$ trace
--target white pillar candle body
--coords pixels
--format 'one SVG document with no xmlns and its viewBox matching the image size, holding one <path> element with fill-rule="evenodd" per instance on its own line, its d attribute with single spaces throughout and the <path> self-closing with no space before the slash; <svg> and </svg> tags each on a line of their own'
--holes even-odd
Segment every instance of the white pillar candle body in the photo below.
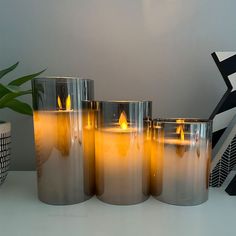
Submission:
<svg viewBox="0 0 236 236">
<path fill-rule="evenodd" d="M 150 146 L 150 140 L 148 140 L 142 131 L 140 132 L 134 129 L 130 128 L 124 131 L 117 127 L 117 128 L 107 128 L 100 129 L 95 132 L 96 160 L 96 182 L 97 194 L 100 199 L 115 204 L 132 204 L 140 202 L 147 198 L 149 193 L 149 188 Z"/>
<path fill-rule="evenodd" d="M 37 167 L 38 179 L 39 198 L 43 201 L 53 204 L 74 203 L 88 199 L 93 194 L 94 188 L 94 131 L 93 122 L 89 127 L 86 121 L 89 114 L 93 116 L 93 112 L 59 111 L 34 111 L 34 122 L 35 140 Z"/>
</svg>

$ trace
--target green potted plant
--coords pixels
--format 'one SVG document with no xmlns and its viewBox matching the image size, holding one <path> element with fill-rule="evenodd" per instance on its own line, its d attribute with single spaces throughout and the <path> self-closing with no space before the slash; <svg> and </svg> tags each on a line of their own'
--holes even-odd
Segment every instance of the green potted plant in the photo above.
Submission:
<svg viewBox="0 0 236 236">
<path fill-rule="evenodd" d="M 16 112 L 27 115 L 32 115 L 32 109 L 30 105 L 19 100 L 18 101 L 18 97 L 32 93 L 32 90 L 25 90 L 21 88 L 21 85 L 41 74 L 44 70 L 37 73 L 32 74 L 20 77 L 16 79 L 12 80 L 7 84 L 0 83 L 0 109 L 8 108 Z M 6 178 L 9 169 L 10 159 L 10 153 L 11 131 L 11 126 L 10 122 L 6 121 L 0 121 L 0 186 Z M 5 75 L 14 70 L 18 66 L 19 62 L 7 68 L 0 71 L 0 81 Z"/>
</svg>

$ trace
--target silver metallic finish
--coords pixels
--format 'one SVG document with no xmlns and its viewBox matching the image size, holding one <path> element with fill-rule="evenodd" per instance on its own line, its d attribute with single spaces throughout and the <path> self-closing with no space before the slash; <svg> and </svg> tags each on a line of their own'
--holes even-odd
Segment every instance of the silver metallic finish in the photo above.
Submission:
<svg viewBox="0 0 236 236">
<path fill-rule="evenodd" d="M 99 199 L 109 204 L 124 205 L 136 204 L 144 201 L 149 197 L 150 187 L 150 161 L 151 129 L 150 124 L 151 110 L 148 111 L 148 107 L 151 107 L 151 102 L 125 101 L 105 101 L 103 102 L 99 102 L 98 107 L 97 121 L 95 133 L 96 179 L 96 194 Z M 127 128 L 122 130 L 119 123 L 119 119 L 122 113 L 125 113 L 128 123 Z"/>
<path fill-rule="evenodd" d="M 205 202 L 208 198 L 208 188 L 211 154 L 211 144 L 212 122 L 208 120 L 192 119 L 182 119 L 153 120 L 153 127 L 152 151 L 151 160 L 151 194 L 157 199 L 166 203 L 177 205 L 197 205 Z"/>
<path fill-rule="evenodd" d="M 59 205 L 75 204 L 86 200 L 93 196 L 95 190 L 94 175 L 94 119 L 95 115 L 94 102 L 90 101 L 82 101 L 82 99 L 93 99 L 93 81 L 89 80 L 83 80 L 67 77 L 45 78 L 38 78 L 32 81 L 33 93 L 34 115 L 34 126 L 38 187 L 38 196 L 40 200 L 48 204 Z"/>
</svg>

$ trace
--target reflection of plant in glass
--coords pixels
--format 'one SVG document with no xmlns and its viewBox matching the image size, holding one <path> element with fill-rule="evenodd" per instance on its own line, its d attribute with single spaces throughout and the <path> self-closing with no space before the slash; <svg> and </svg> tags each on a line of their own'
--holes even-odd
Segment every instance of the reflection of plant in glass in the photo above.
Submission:
<svg viewBox="0 0 236 236">
<path fill-rule="evenodd" d="M 17 97 L 28 94 L 32 94 L 32 90 L 22 90 L 21 85 L 30 80 L 34 78 L 44 72 L 45 70 L 36 73 L 24 76 L 21 77 L 14 80 L 13 80 L 6 85 L 0 83 L 0 109 L 6 108 L 10 108 L 16 112 L 28 115 L 32 115 L 32 110 L 31 106 L 17 99 Z M 0 71 L 0 79 L 7 74 L 12 71 L 18 66 L 19 62 L 17 62 L 17 63 L 7 68 Z"/>
</svg>

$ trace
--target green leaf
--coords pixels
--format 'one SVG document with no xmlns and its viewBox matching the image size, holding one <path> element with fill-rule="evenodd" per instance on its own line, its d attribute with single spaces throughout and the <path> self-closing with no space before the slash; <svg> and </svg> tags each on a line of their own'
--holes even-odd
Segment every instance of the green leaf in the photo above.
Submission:
<svg viewBox="0 0 236 236">
<path fill-rule="evenodd" d="M 9 93 L 15 93 L 24 91 L 23 89 L 17 86 L 7 85 L 0 84 L 0 98 Z"/>
<path fill-rule="evenodd" d="M 44 72 L 46 69 L 45 69 L 41 71 L 40 72 L 24 76 L 12 81 L 7 85 L 10 85 L 19 86 L 28 81 L 34 78 Z"/>
<path fill-rule="evenodd" d="M 5 95 L 9 93 L 15 93 L 23 91 L 20 87 L 12 86 L 7 86 L 9 85 L 5 86 L 7 85 L 0 84 L 0 98 L 1 98 Z"/>
<path fill-rule="evenodd" d="M 8 93 L 2 97 L 1 96 L 0 103 L 0 108 L 1 108 L 5 107 L 8 102 L 15 98 L 23 95 L 30 94 L 32 93 L 32 90 L 25 90 L 27 91 L 23 91 L 15 93 L 14 92 Z"/>
<path fill-rule="evenodd" d="M 11 90 L 7 88 L 7 86 L 0 84 L 0 98 L 7 94 L 8 93 L 13 92 Z"/>
<path fill-rule="evenodd" d="M 16 99 L 14 99 L 5 104 L 5 106 L 19 113 L 27 115 L 31 115 L 33 114 L 31 106 L 26 103 L 20 101 Z"/>
<path fill-rule="evenodd" d="M 22 89 L 21 88 L 17 86 L 7 85 L 0 84 L 0 96 L 1 94 L 1 93 L 5 91 L 6 92 L 19 92 L 24 90 Z"/>
<path fill-rule="evenodd" d="M 12 92 L 21 92 L 25 90 L 21 88 L 22 87 L 11 85 L 6 85 L 5 87 Z"/>
<path fill-rule="evenodd" d="M 17 62 L 17 63 L 7 68 L 0 71 L 0 79 L 5 75 L 12 71 L 13 70 L 18 66 L 19 62 Z"/>
</svg>

